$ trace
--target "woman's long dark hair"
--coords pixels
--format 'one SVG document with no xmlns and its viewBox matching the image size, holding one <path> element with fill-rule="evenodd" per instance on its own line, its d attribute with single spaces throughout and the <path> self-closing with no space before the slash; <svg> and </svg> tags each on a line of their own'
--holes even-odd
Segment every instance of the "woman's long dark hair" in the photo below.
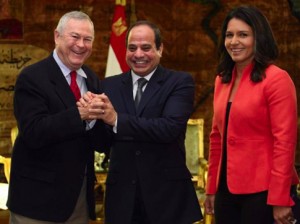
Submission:
<svg viewBox="0 0 300 224">
<path fill-rule="evenodd" d="M 268 66 L 273 63 L 278 56 L 278 48 L 271 28 L 269 23 L 267 19 L 260 10 L 255 7 L 251 6 L 242 6 L 232 10 L 227 16 L 224 21 L 221 32 L 221 36 L 218 47 L 219 63 L 217 67 L 217 72 L 222 78 L 222 83 L 229 83 L 232 78 L 232 71 L 234 67 L 235 63 L 230 56 L 226 49 L 224 45 L 226 34 L 228 24 L 231 19 L 235 18 L 243 21 L 251 27 L 255 38 L 254 67 L 251 73 L 251 80 L 254 82 L 258 82 L 262 81 L 265 76 L 265 71 Z"/>
</svg>

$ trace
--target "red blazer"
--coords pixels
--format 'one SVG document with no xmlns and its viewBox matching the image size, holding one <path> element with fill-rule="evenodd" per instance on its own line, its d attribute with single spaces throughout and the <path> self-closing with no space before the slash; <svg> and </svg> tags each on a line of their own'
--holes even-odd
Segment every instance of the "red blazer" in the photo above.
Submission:
<svg viewBox="0 0 300 224">
<path fill-rule="evenodd" d="M 297 107 L 295 86 L 287 72 L 274 65 L 269 66 L 266 71 L 266 78 L 261 82 L 255 83 L 250 80 L 250 75 L 253 65 L 249 64 L 245 69 L 239 86 L 231 106 L 229 118 L 227 140 L 227 182 L 230 192 L 236 194 L 245 194 L 258 192 L 268 190 L 268 198 L 267 203 L 273 205 L 290 206 L 294 204 L 290 196 L 290 186 L 299 182 L 298 178 L 294 165 L 295 150 L 297 137 Z M 221 79 L 218 75 L 215 82 L 214 107 L 214 113 L 210 138 L 209 170 L 208 175 L 207 194 L 215 194 L 217 190 L 221 164 L 223 139 L 226 108 L 231 90 L 233 85 L 233 81 L 227 84 L 221 83 Z M 234 69 L 232 81 L 235 79 L 236 73 Z"/>
</svg>

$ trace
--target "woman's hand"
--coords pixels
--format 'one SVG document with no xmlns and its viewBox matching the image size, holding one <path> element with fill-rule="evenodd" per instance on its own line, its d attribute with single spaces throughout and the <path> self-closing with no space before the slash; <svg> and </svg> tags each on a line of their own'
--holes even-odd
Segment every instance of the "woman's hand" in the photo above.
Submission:
<svg viewBox="0 0 300 224">
<path fill-rule="evenodd" d="M 205 213 L 211 215 L 215 214 L 214 213 L 214 207 L 215 195 L 206 195 L 206 198 L 204 202 Z"/>
<path fill-rule="evenodd" d="M 291 224 L 295 223 L 295 219 L 294 219 L 291 207 L 283 206 L 273 206 L 273 216 L 276 224 Z"/>
</svg>

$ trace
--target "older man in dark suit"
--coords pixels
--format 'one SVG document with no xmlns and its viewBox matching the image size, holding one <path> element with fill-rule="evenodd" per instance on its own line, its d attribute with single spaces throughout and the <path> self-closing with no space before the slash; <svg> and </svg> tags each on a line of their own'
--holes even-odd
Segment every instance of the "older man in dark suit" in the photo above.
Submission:
<svg viewBox="0 0 300 224">
<path fill-rule="evenodd" d="M 60 20 L 54 34 L 56 47 L 52 54 L 47 58 L 24 69 L 18 77 L 15 88 L 14 105 L 14 110 L 18 125 L 19 132 L 13 149 L 11 173 L 9 189 L 8 207 L 11 212 L 11 223 L 16 224 L 24 223 L 29 224 L 61 223 L 70 224 L 87 224 L 90 218 L 95 218 L 94 187 L 95 176 L 94 171 L 94 148 L 92 144 L 93 133 L 97 133 L 97 138 L 101 138 L 101 133 L 105 127 L 102 121 L 87 121 L 87 109 L 76 107 L 76 102 L 80 96 L 88 91 L 99 92 L 99 79 L 87 66 L 83 65 L 85 61 L 91 54 L 94 37 L 94 25 L 88 16 L 82 12 L 74 11 L 64 15 Z M 105 148 L 105 141 L 102 137 L 103 148 Z"/>
<path fill-rule="evenodd" d="M 202 215 L 193 184 L 191 180 L 191 175 L 185 163 L 185 148 L 184 144 L 186 125 L 193 108 L 194 84 L 192 77 L 184 72 L 177 72 L 164 68 L 159 64 L 163 49 L 160 32 L 156 25 L 146 21 L 139 21 L 129 28 L 126 40 L 127 44 L 126 60 L 131 70 L 123 74 L 106 78 L 101 84 L 104 95 L 87 94 L 81 106 L 86 106 L 89 102 L 91 106 L 90 112 L 95 113 L 89 118 L 97 118 L 112 126 L 114 134 L 113 145 L 111 149 L 109 169 L 106 184 L 105 211 L 105 223 L 111 224 L 191 224 L 202 219 Z"/>
</svg>

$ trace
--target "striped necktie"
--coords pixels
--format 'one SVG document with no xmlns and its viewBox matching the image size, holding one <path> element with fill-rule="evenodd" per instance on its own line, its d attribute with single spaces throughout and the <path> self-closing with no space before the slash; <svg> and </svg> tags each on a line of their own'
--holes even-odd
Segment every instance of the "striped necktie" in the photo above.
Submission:
<svg viewBox="0 0 300 224">
<path fill-rule="evenodd" d="M 147 79 L 143 78 L 140 78 L 137 80 L 138 84 L 137 90 L 135 98 L 135 105 L 137 109 L 138 107 L 138 105 L 141 99 L 143 92 L 143 86 L 148 82 Z"/>
</svg>

